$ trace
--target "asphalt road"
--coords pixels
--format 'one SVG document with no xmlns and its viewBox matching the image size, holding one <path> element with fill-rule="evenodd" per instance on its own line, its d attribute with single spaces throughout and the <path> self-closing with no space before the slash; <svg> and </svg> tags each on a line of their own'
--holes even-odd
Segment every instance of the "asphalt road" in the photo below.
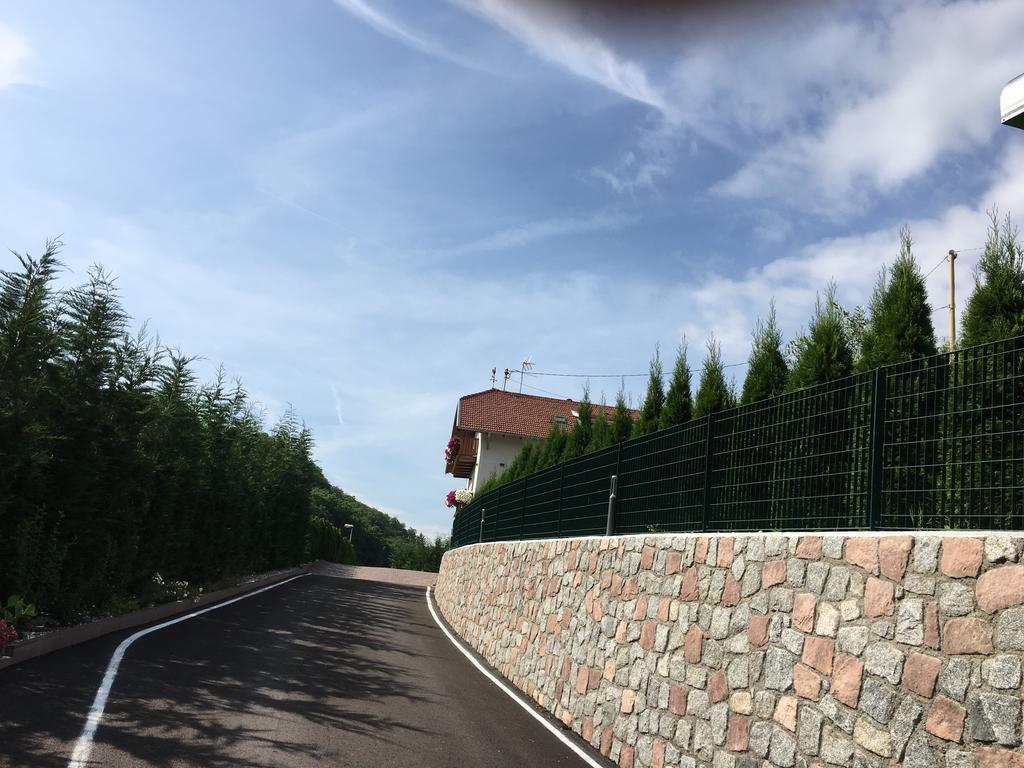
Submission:
<svg viewBox="0 0 1024 768">
<path fill-rule="evenodd" d="M 140 638 L 128 649 L 112 688 L 103 721 L 97 731 L 90 764 L 101 766 L 286 766 L 296 768 L 335 766 L 397 766 L 473 768 L 477 766 L 583 766 L 583 761 L 487 679 L 450 643 L 429 614 L 422 588 L 312 575 Z M 130 631 L 101 638 L 0 671 L 0 766 L 66 767 L 112 652 Z"/>
</svg>

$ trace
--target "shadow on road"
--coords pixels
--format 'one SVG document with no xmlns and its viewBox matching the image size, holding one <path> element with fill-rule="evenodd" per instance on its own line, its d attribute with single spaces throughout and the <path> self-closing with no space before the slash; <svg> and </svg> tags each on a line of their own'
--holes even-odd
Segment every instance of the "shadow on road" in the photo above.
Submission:
<svg viewBox="0 0 1024 768">
<path fill-rule="evenodd" d="M 326 759 L 342 763 L 354 742 L 344 734 L 368 737 L 381 745 L 410 742 L 427 733 L 424 724 L 408 716 L 411 706 L 441 703 L 422 652 L 422 634 L 436 631 L 424 614 L 421 590 L 372 582 L 343 580 L 313 576 L 146 636 L 133 645 L 122 663 L 92 755 L 99 765 L 319 765 Z M 0 679 L 0 695 L 9 696 L 11 682 L 16 683 L 15 699 L 48 702 L 50 717 L 35 706 L 0 708 L 4 720 L 0 765 L 65 765 L 113 646 L 108 642 L 106 656 L 82 645 L 78 660 L 64 660 L 58 670 L 47 670 L 46 658 L 24 664 L 20 679 Z"/>
</svg>

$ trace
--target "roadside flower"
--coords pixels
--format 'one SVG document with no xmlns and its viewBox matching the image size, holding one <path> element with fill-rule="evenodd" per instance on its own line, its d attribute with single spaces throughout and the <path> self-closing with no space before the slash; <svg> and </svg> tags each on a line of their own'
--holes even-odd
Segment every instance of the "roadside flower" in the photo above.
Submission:
<svg viewBox="0 0 1024 768">
<path fill-rule="evenodd" d="M 0 619 L 0 655 L 2 655 L 8 645 L 14 642 L 18 639 L 18 634 L 16 630 L 8 624 L 4 619 Z"/>
</svg>

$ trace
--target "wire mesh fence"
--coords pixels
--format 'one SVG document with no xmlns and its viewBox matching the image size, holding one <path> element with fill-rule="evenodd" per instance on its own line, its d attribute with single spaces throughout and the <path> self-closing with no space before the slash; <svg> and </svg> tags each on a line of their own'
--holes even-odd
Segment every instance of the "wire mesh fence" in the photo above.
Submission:
<svg viewBox="0 0 1024 768">
<path fill-rule="evenodd" d="M 622 533 L 693 531 L 902 529 L 1024 529 L 1024 336 L 877 369 L 733 409 L 627 441 L 505 484 L 475 499 L 455 516 L 452 533 L 453 547 L 483 541 Z M 614 479 L 615 497 L 609 505 Z"/>
</svg>

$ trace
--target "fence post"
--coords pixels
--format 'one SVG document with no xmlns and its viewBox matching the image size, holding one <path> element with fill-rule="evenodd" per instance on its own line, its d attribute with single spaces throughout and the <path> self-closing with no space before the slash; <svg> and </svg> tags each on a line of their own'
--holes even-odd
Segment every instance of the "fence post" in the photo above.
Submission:
<svg viewBox="0 0 1024 768">
<path fill-rule="evenodd" d="M 876 530 L 882 515 L 883 493 L 883 458 L 885 405 L 887 381 L 884 367 L 875 369 L 874 375 L 871 444 L 871 459 L 869 480 L 868 529 Z"/>
<path fill-rule="evenodd" d="M 608 506 L 606 528 L 606 535 L 610 536 L 614 534 L 615 520 L 615 506 L 617 487 L 617 475 L 612 475 L 610 481 L 610 492 L 608 502 Z"/>
<path fill-rule="evenodd" d="M 707 532 L 709 528 L 711 509 L 712 476 L 713 470 L 713 433 L 714 413 L 709 413 L 707 419 L 704 457 L 705 461 L 702 506 L 702 531 Z"/>
<path fill-rule="evenodd" d="M 481 507 L 480 522 L 479 542 L 482 543 L 484 534 L 484 526 L 486 507 L 482 508 Z"/>
<path fill-rule="evenodd" d="M 556 537 L 561 537 L 562 508 L 563 504 L 564 488 L 565 461 L 562 461 L 560 465 L 559 495 L 556 528 Z"/>
</svg>

